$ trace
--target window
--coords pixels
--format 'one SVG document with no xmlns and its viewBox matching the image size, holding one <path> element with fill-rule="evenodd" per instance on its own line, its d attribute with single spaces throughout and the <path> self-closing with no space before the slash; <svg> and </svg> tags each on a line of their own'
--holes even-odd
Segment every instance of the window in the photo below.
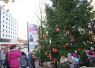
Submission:
<svg viewBox="0 0 95 68">
<path fill-rule="evenodd" d="M 7 22 L 6 23 L 7 25 Z"/>
<path fill-rule="evenodd" d="M 3 31 L 4 33 L 4 28 Z"/>
<path fill-rule="evenodd" d="M 7 33 L 6 36 L 7 38 Z"/>
<path fill-rule="evenodd" d="M 5 14 L 5 12 L 2 13 Z"/>
<path fill-rule="evenodd" d="M 3 42 L 3 39 L 0 39 L 0 42 Z"/>
<path fill-rule="evenodd" d="M 3 35 L 4 37 L 4 34 Z"/>
<path fill-rule="evenodd" d="M 6 15 L 7 17 L 7 12 Z"/>
<path fill-rule="evenodd" d="M 4 28 L 4 25 L 3 26 Z"/>
<path fill-rule="evenodd" d="M 7 33 L 7 30 L 6 31 Z"/>
<path fill-rule="evenodd" d="M 6 27 L 7 29 L 7 26 Z"/>
<path fill-rule="evenodd" d="M 4 24 L 4 19 L 3 22 Z"/>
<path fill-rule="evenodd" d="M 3 17 L 4 19 L 4 16 Z"/>
</svg>

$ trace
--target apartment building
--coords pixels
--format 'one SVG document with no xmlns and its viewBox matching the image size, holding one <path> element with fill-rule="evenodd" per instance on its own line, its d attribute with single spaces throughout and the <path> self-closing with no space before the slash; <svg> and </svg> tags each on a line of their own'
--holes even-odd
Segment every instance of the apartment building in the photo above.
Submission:
<svg viewBox="0 0 95 68">
<path fill-rule="evenodd" d="M 18 35 L 17 37 L 18 34 L 17 27 L 17 21 L 13 16 L 13 15 L 8 12 L 8 11 L 1 7 L 0 8 L 0 42 L 1 42 L 5 43 L 3 42 L 12 43 L 10 42 L 14 43 L 17 39 Z"/>
</svg>

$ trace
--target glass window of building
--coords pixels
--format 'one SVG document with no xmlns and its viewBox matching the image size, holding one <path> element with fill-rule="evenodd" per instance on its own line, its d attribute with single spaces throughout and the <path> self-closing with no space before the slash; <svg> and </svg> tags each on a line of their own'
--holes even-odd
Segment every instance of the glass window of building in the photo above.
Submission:
<svg viewBox="0 0 95 68">
<path fill-rule="evenodd" d="M 3 31 L 4 33 L 4 28 Z"/>
<path fill-rule="evenodd" d="M 7 17 L 7 12 L 6 15 Z"/>
<path fill-rule="evenodd" d="M 4 28 L 4 25 L 3 26 Z"/>
<path fill-rule="evenodd" d="M 4 19 L 3 22 L 4 24 Z"/>
<path fill-rule="evenodd" d="M 3 35 L 4 37 L 4 34 Z"/>
<path fill-rule="evenodd" d="M 5 12 L 2 13 L 5 14 Z"/>
</svg>

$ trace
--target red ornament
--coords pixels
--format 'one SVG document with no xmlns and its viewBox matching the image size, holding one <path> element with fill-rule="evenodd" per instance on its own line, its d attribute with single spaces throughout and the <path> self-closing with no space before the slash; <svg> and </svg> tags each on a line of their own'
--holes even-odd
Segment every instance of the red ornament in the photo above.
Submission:
<svg viewBox="0 0 95 68">
<path fill-rule="evenodd" d="M 53 53 L 57 53 L 58 51 L 58 49 L 56 48 L 52 48 Z"/>
<path fill-rule="evenodd" d="M 53 60 L 53 64 L 56 64 L 57 63 L 57 59 L 55 57 Z"/>
<path fill-rule="evenodd" d="M 68 47 L 66 46 L 68 45 L 64 45 L 64 48 Z"/>
<path fill-rule="evenodd" d="M 79 48 L 77 50 L 79 51 L 83 49 Z"/>
<path fill-rule="evenodd" d="M 50 58 L 50 54 L 49 53 L 47 57 L 48 57 L 49 60 Z"/>
</svg>

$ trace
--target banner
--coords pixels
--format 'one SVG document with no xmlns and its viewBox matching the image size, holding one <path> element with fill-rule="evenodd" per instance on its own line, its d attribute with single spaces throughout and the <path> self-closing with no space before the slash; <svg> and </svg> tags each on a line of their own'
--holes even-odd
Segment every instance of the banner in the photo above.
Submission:
<svg viewBox="0 0 95 68">
<path fill-rule="evenodd" d="M 37 43 L 38 38 L 38 34 L 39 26 L 34 24 L 29 24 L 28 22 L 27 27 L 27 35 L 28 39 L 27 37 L 28 41 L 28 46 L 29 50 L 27 51 L 33 50 L 35 47 L 36 46 L 38 45 L 38 41 Z"/>
</svg>

